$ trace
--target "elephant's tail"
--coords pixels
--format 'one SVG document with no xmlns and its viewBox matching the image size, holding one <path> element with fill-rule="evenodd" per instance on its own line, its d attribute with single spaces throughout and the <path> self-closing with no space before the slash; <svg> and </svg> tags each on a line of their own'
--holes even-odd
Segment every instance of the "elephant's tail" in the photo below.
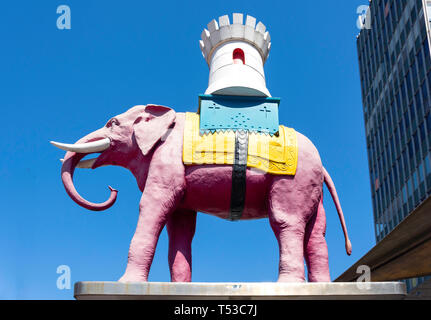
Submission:
<svg viewBox="0 0 431 320">
<path fill-rule="evenodd" d="M 351 256 L 352 250 L 352 246 L 348 236 L 347 230 L 343 213 L 338 196 L 335 186 L 329 174 L 323 166 L 322 165 L 324 177 L 324 181 L 331 195 L 337 210 L 342 227 L 345 239 L 345 243 L 346 253 Z"/>
</svg>

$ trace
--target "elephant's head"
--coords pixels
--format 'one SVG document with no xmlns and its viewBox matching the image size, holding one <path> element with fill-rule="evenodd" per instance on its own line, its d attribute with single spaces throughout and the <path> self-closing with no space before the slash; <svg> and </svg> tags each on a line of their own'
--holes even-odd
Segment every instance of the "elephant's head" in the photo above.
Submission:
<svg viewBox="0 0 431 320">
<path fill-rule="evenodd" d="M 115 203 L 117 195 L 117 191 L 109 186 L 111 193 L 109 199 L 102 203 L 93 203 L 88 201 L 81 197 L 74 187 L 73 178 L 73 174 L 76 167 L 93 169 L 101 166 L 110 165 L 118 165 L 128 168 L 130 164 L 138 159 L 149 157 L 154 146 L 174 123 L 176 116 L 175 112 L 171 109 L 166 107 L 154 105 L 148 105 L 146 106 L 136 106 L 130 109 L 126 112 L 110 119 L 105 126 L 89 134 L 78 141 L 74 144 L 67 144 L 51 142 L 54 146 L 67 151 L 63 161 L 61 174 L 63 183 L 68 194 L 76 203 L 88 209 L 95 211 L 99 211 L 107 209 Z M 87 155 L 93 153 L 101 153 L 97 158 L 86 160 L 81 160 Z"/>
</svg>

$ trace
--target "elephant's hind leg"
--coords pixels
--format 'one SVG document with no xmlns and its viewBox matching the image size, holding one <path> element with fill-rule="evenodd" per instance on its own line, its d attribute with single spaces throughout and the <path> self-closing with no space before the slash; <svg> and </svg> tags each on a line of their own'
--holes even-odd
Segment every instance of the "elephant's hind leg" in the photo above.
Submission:
<svg viewBox="0 0 431 320">
<path fill-rule="evenodd" d="M 304 272 L 303 251 L 304 228 L 302 223 L 294 217 L 285 221 L 279 221 L 275 216 L 283 215 L 285 213 L 279 212 L 272 212 L 270 215 L 270 223 L 279 244 L 279 273 L 278 282 L 304 282 L 305 280 Z"/>
<path fill-rule="evenodd" d="M 304 267 L 303 245 L 306 221 L 306 216 L 307 206 L 303 205 L 303 200 L 295 198 L 296 191 L 294 186 L 286 179 L 279 179 L 274 184 L 270 193 L 269 204 L 269 221 L 279 244 L 279 273 L 278 282 L 305 282 Z M 300 199 L 304 196 L 300 194 Z"/>
<path fill-rule="evenodd" d="M 191 246 L 192 240 L 194 236 L 196 223 L 196 211 L 182 209 L 178 209 L 170 215 L 167 224 L 167 229 L 169 240 L 169 252 L 168 257 L 172 283 L 173 282 L 191 282 L 191 277 L 192 263 Z"/>
<path fill-rule="evenodd" d="M 306 260 L 308 272 L 308 282 L 331 282 L 330 277 L 328 259 L 328 251 L 325 238 L 326 224 L 326 220 L 325 211 L 323 205 L 323 194 L 322 196 L 316 214 L 311 218 L 307 225 L 304 243 L 305 260 Z"/>
</svg>

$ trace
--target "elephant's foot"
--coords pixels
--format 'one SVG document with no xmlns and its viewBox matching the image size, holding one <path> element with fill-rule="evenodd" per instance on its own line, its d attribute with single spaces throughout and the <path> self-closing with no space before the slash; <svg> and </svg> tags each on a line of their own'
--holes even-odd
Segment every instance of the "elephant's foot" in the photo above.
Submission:
<svg viewBox="0 0 431 320">
<path fill-rule="evenodd" d="M 117 281 L 120 282 L 124 283 L 131 282 L 146 282 L 148 281 L 148 277 L 143 275 L 138 272 L 130 272 L 126 271 L 125 274 Z"/>
<path fill-rule="evenodd" d="M 185 262 L 181 263 L 175 263 L 172 265 L 171 272 L 171 282 L 191 282 L 191 269 L 189 264 Z"/>
<path fill-rule="evenodd" d="M 304 275 L 297 275 L 290 273 L 288 274 L 280 274 L 277 282 L 287 282 L 300 283 L 305 282 L 305 278 Z"/>
<path fill-rule="evenodd" d="M 308 281 L 311 282 L 331 282 L 330 275 L 325 271 L 321 273 L 315 273 L 311 275 L 309 273 L 308 277 Z"/>
<path fill-rule="evenodd" d="M 124 283 L 133 282 L 147 282 L 147 279 L 142 277 L 129 276 L 123 275 L 119 280 L 118 278 L 118 282 Z"/>
</svg>

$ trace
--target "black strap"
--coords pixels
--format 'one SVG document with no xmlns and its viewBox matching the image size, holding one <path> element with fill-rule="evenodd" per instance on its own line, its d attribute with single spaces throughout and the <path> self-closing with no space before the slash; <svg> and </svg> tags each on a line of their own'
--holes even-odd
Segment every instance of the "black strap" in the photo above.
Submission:
<svg viewBox="0 0 431 320">
<path fill-rule="evenodd" d="M 238 130 L 237 129 L 235 137 L 235 154 L 233 166 L 232 177 L 231 205 L 230 212 L 230 220 L 233 221 L 238 220 L 241 218 L 243 211 L 245 202 L 246 186 L 246 174 L 248 151 L 248 131 Z"/>
</svg>

